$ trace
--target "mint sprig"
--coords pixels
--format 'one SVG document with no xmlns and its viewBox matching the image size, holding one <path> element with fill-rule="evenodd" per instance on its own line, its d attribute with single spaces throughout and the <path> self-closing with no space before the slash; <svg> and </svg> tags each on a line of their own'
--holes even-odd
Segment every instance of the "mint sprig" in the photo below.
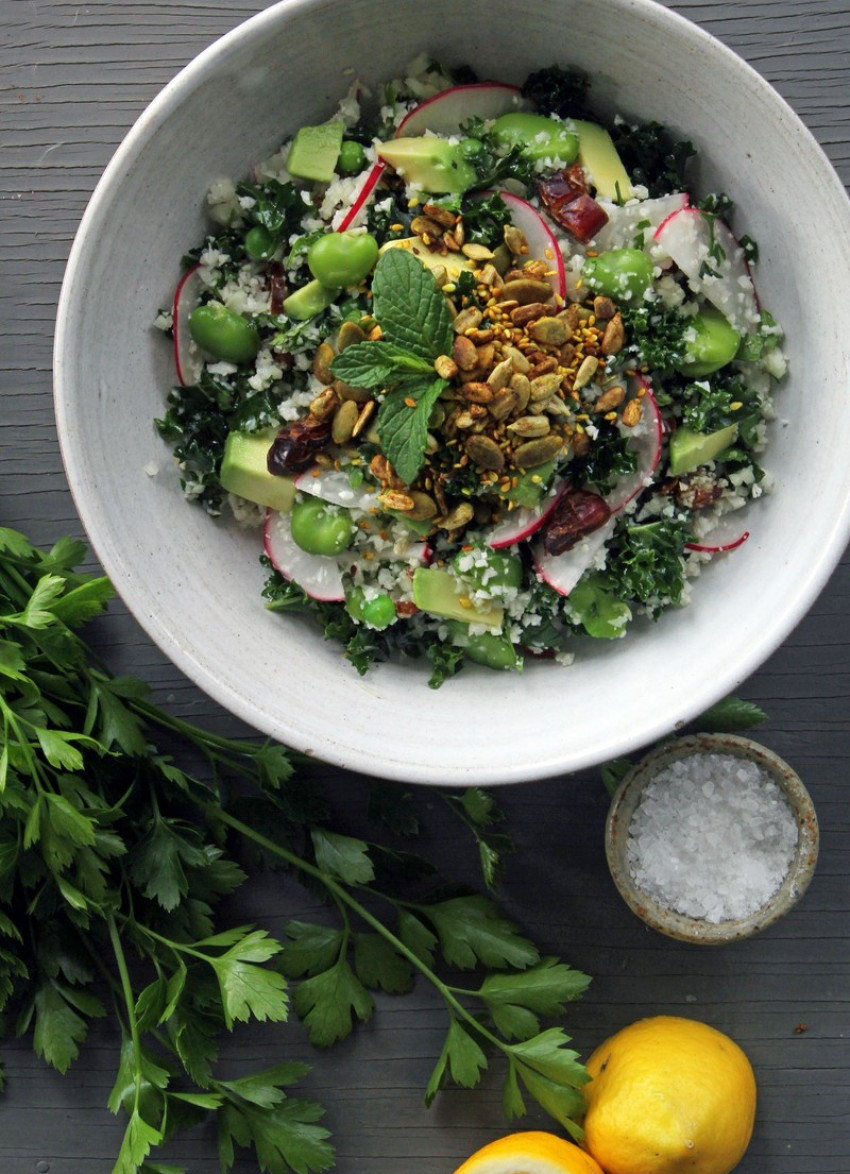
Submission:
<svg viewBox="0 0 850 1174">
<path fill-rule="evenodd" d="M 429 417 L 447 382 L 434 374 L 434 360 L 450 352 L 453 340 L 452 317 L 445 298 L 427 267 L 407 250 L 392 247 L 380 256 L 372 280 L 373 315 L 381 328 L 383 339 L 366 341 L 346 348 L 332 363 L 333 374 L 349 384 L 382 393 L 376 423 L 382 449 L 391 464 L 406 483 L 411 485 L 424 464 Z"/>
</svg>

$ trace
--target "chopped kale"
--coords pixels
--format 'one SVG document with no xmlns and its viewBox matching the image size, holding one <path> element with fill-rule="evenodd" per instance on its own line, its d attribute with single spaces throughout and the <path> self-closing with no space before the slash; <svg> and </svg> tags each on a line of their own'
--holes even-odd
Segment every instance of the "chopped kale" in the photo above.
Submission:
<svg viewBox="0 0 850 1174">
<path fill-rule="evenodd" d="M 735 372 L 723 370 L 708 378 L 684 384 L 680 392 L 682 407 L 682 424 L 696 432 L 710 433 L 733 423 L 738 425 L 737 447 L 752 449 L 758 441 L 762 416 L 762 408 L 758 394 Z"/>
<path fill-rule="evenodd" d="M 603 421 L 598 427 L 598 434 L 585 455 L 574 457 L 569 466 L 570 479 L 576 487 L 587 487 L 602 493 L 609 492 L 618 477 L 635 471 L 637 467 L 637 456 L 628 447 L 628 437 L 621 435 L 615 425 Z"/>
<path fill-rule="evenodd" d="M 512 223 L 512 214 L 499 193 L 477 199 L 464 201 L 463 208 L 463 223 L 467 241 L 484 245 L 492 249 L 501 244 L 504 238 L 504 227 Z"/>
<path fill-rule="evenodd" d="M 587 97 L 590 86 L 590 78 L 581 71 L 554 65 L 534 72 L 529 75 L 521 88 L 522 95 L 533 102 L 539 112 L 548 115 L 555 115 L 561 118 L 585 118 L 587 114 Z"/>
<path fill-rule="evenodd" d="M 685 189 L 685 173 L 688 160 L 696 154 L 693 144 L 687 140 L 673 141 L 664 127 L 657 122 L 633 125 L 620 121 L 612 129 L 612 138 L 622 161 L 634 183 L 646 186 L 650 196 L 658 196 Z"/>
<path fill-rule="evenodd" d="M 269 179 L 260 184 L 242 182 L 237 187 L 237 196 L 255 200 L 254 205 L 246 209 L 246 219 L 253 224 L 260 225 L 275 237 L 284 238 L 300 231 L 301 221 L 304 215 L 304 203 L 299 191 L 292 182 L 282 183 L 274 179 Z"/>
<path fill-rule="evenodd" d="M 685 518 L 665 518 L 653 522 L 626 526 L 619 534 L 606 564 L 607 589 L 623 601 L 636 600 L 644 604 L 652 616 L 657 617 L 667 603 L 679 604 L 684 588 L 684 547 L 690 536 L 689 521 Z"/>
<path fill-rule="evenodd" d="M 677 310 L 645 305 L 633 307 L 625 307 L 621 310 L 630 352 L 634 354 L 640 363 L 650 370 L 671 371 L 680 363 L 684 353 L 684 337 L 688 322 Z"/>
</svg>

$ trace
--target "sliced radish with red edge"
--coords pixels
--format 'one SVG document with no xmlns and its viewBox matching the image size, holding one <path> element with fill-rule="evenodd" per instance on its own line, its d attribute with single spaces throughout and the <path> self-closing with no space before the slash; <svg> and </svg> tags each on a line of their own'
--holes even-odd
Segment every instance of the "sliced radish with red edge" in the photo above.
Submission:
<svg viewBox="0 0 850 1174">
<path fill-rule="evenodd" d="M 343 469 L 325 468 L 315 464 L 295 477 L 294 482 L 296 489 L 335 505 L 349 509 L 372 510 L 378 508 L 376 487 L 364 483 L 359 486 L 352 486 L 349 474 Z"/>
<path fill-rule="evenodd" d="M 276 570 L 286 579 L 297 584 L 313 599 L 326 602 L 341 602 L 345 597 L 342 580 L 343 564 L 340 557 L 315 555 L 302 550 L 291 536 L 290 515 L 267 511 L 264 527 L 264 549 Z"/>
<path fill-rule="evenodd" d="M 581 539 L 570 549 L 558 555 L 550 555 L 544 549 L 542 540 L 536 541 L 532 548 L 532 558 L 535 569 L 541 578 L 558 593 L 565 596 L 569 594 L 587 570 L 593 566 L 600 552 L 613 534 L 616 522 L 615 517 L 610 517 L 606 523 Z"/>
<path fill-rule="evenodd" d="M 458 134 L 463 123 L 474 117 L 490 120 L 513 111 L 528 109 L 528 105 L 523 98 L 519 88 L 510 84 L 484 82 L 451 87 L 424 101 L 410 111 L 399 125 L 394 137 L 407 137 L 418 136 L 428 132 L 437 135 L 451 135 Z"/>
<path fill-rule="evenodd" d="M 645 376 L 637 376 L 637 382 L 643 387 L 644 393 L 642 398 L 643 408 L 640 422 L 632 429 L 622 429 L 629 437 L 628 448 L 637 455 L 638 466 L 635 472 L 622 476 L 606 499 L 612 513 L 619 512 L 650 483 L 661 458 L 663 431 L 663 424 L 658 404 Z"/>
<path fill-rule="evenodd" d="M 736 510 L 722 516 L 715 525 L 706 528 L 705 533 L 696 537 L 694 541 L 685 544 L 687 550 L 695 552 L 714 554 L 727 552 L 739 548 L 749 537 L 749 532 L 745 527 L 740 516 L 741 511 Z"/>
<path fill-rule="evenodd" d="M 741 335 L 753 332 L 759 324 L 758 302 L 744 251 L 726 224 L 717 217 L 704 215 L 698 208 L 684 207 L 668 216 L 655 231 L 654 238 L 684 274 L 694 292 L 702 295 L 718 309 Z"/>
<path fill-rule="evenodd" d="M 645 244 L 649 241 L 652 233 L 672 214 L 688 206 L 689 198 L 687 193 L 682 192 L 620 205 L 604 200 L 599 201 L 610 220 L 599 230 L 593 242 L 596 251 L 603 252 L 613 248 L 631 245 L 638 233 L 643 231 Z"/>
<path fill-rule="evenodd" d="M 540 213 L 527 201 L 507 191 L 500 191 L 496 194 L 501 196 L 511 214 L 512 223 L 523 232 L 528 245 L 528 259 L 545 260 L 551 269 L 547 275 L 555 294 L 561 301 L 565 301 L 567 287 L 564 261 L 558 242 Z"/>
<path fill-rule="evenodd" d="M 488 545 L 493 549 L 503 549 L 523 541 L 540 529 L 551 513 L 565 484 L 565 480 L 561 478 L 556 480 L 539 504 L 534 507 L 520 507 L 507 513 L 503 519 L 493 528 L 488 537 Z"/>
<path fill-rule="evenodd" d="M 340 222 L 336 231 L 345 232 L 350 228 L 361 211 L 370 200 L 387 166 L 383 160 L 379 160 L 367 171 L 362 185 L 352 204 Z"/>
<path fill-rule="evenodd" d="M 172 313 L 172 329 L 175 364 L 178 382 L 183 386 L 190 386 L 197 382 L 203 370 L 204 362 L 202 354 L 189 333 L 188 322 L 189 316 L 199 303 L 200 295 L 205 287 L 199 276 L 201 265 L 197 264 L 186 272 L 177 285 L 173 300 Z"/>
</svg>

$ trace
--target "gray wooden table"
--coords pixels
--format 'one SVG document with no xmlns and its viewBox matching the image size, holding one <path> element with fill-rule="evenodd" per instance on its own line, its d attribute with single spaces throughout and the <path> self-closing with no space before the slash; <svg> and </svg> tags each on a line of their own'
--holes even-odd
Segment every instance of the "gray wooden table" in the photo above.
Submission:
<svg viewBox="0 0 850 1174">
<path fill-rule="evenodd" d="M 729 1033 L 746 1048 L 757 1072 L 760 1099 L 754 1138 L 741 1174 L 845 1174 L 850 1168 L 850 941 L 850 819 L 844 786 L 850 750 L 850 566 L 845 560 L 810 613 L 781 648 L 740 690 L 771 716 L 758 736 L 797 767 L 814 797 L 823 830 L 820 863 L 810 890 L 793 914 L 760 937 L 728 948 L 705 950 L 683 946 L 647 931 L 620 903 L 607 873 L 601 841 L 607 800 L 596 772 L 505 790 L 500 794 L 516 844 L 503 892 L 505 906 L 539 945 L 595 976 L 590 992 L 570 1012 L 568 1028 L 583 1056 L 608 1032 L 640 1016 L 662 1012 L 699 1017 Z M 202 48 L 266 4 L 256 0 L 1 0 L 0 305 L 3 410 L 0 419 L 0 523 L 22 529 L 39 544 L 82 532 L 64 478 L 53 422 L 51 392 L 52 329 L 60 281 L 72 238 L 94 184 L 125 132 L 162 85 Z M 272 1064 L 285 1054 L 315 1062 L 307 1090 L 327 1106 L 341 1174 L 388 1174 L 415 1165 L 426 1174 L 446 1174 L 468 1153 L 503 1130 L 497 1084 L 446 1093 L 427 1111 L 421 1095 L 442 1041 L 443 1012 L 427 990 L 399 999 L 382 999 L 373 1022 L 333 1053 L 313 1056 L 298 1025 L 237 1033 L 228 1052 L 231 1063 Z M 672 6 L 725 41 L 775 85 L 816 134 L 845 182 L 850 184 L 850 18 L 845 0 L 682 0 Z M 6 1092 L 0 1100 L 0 1174 L 109 1174 L 123 1127 L 104 1108 L 117 1060 L 114 1028 L 95 1030 L 82 1058 L 66 1078 L 46 1069 L 22 1042 L 5 1048 Z M 135 673 L 150 682 L 156 700 L 179 714 L 231 733 L 241 728 L 172 667 L 118 604 L 96 628 L 97 643 L 114 671 Z M 232 914 L 257 920 L 277 934 L 288 916 L 308 917 L 316 901 L 290 881 L 246 888 Z M 461 880 L 474 877 L 468 843 L 436 796 L 418 794 L 435 853 Z M 202 1128 L 172 1145 L 167 1158 L 198 1174 L 217 1169 L 214 1134 Z M 344 818 L 361 806 L 368 780 L 329 770 L 328 791 Z M 258 1169 L 255 1162 L 241 1158 L 237 1174 Z M 523 1124 L 547 1128 L 541 1115 Z"/>
</svg>

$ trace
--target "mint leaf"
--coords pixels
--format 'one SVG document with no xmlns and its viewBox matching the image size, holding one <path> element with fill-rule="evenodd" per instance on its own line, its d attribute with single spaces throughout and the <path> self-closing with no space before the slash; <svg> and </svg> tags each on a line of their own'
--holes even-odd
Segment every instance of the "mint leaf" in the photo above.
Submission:
<svg viewBox="0 0 850 1174">
<path fill-rule="evenodd" d="M 430 271 L 409 251 L 393 248 L 382 254 L 375 268 L 372 281 L 373 313 L 387 340 L 430 362 L 439 356 L 450 352 L 453 339 L 452 318 L 449 308 Z"/>
<path fill-rule="evenodd" d="M 406 380 L 433 376 L 433 363 L 406 349 L 390 342 L 368 340 L 347 348 L 335 357 L 331 365 L 333 374 L 348 384 L 376 391 L 391 387 Z"/>
<path fill-rule="evenodd" d="M 428 383 L 403 385 L 383 398 L 377 416 L 377 428 L 382 448 L 387 458 L 403 480 L 409 485 L 413 483 L 424 462 L 429 422 L 432 410 L 446 384 L 443 379 L 437 378 Z"/>
</svg>

